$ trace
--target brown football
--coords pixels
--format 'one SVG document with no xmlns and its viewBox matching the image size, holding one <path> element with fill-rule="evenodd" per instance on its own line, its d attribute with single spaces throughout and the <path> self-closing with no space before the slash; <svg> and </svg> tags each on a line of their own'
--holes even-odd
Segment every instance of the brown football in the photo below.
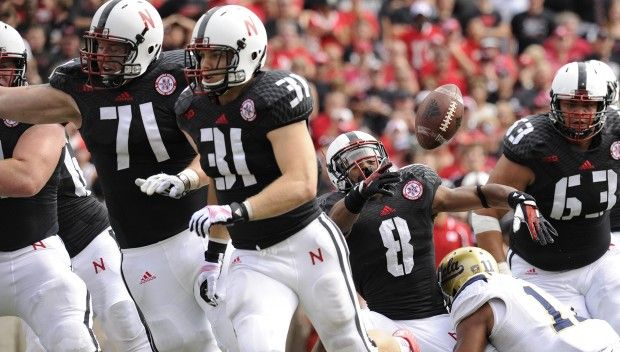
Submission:
<svg viewBox="0 0 620 352">
<path fill-rule="evenodd" d="M 417 110 L 415 121 L 415 134 L 420 145 L 425 149 L 433 149 L 437 147 L 451 139 L 460 127 L 464 111 L 463 99 L 459 88 L 453 84 L 447 84 L 439 87 L 429 93 L 420 104 Z"/>
</svg>

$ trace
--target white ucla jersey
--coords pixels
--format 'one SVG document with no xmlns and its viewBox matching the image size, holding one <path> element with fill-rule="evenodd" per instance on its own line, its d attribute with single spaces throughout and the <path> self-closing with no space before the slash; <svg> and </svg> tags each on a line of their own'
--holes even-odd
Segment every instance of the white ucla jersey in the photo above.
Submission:
<svg viewBox="0 0 620 352">
<path fill-rule="evenodd" d="M 489 301 L 494 312 L 494 325 L 489 340 L 499 351 L 506 352 L 539 351 L 567 352 L 580 351 L 609 351 L 620 342 L 620 337 L 606 321 L 595 319 L 585 319 L 577 316 L 575 312 L 539 287 L 527 282 L 507 275 L 483 273 L 476 275 L 466 282 L 454 300 L 450 313 L 456 325 Z"/>
</svg>

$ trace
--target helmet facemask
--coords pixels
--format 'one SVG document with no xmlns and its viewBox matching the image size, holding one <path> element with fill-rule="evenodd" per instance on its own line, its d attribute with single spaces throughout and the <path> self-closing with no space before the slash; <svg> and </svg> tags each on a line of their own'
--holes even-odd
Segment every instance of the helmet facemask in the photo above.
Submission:
<svg viewBox="0 0 620 352">
<path fill-rule="evenodd" d="M 352 169 L 357 169 L 360 175 L 365 179 L 376 170 L 387 157 L 387 154 L 382 144 L 376 141 L 364 141 L 363 140 L 353 142 L 335 154 L 328 162 L 328 168 L 331 174 L 335 176 L 339 191 L 347 191 L 362 180 L 355 180 L 350 177 Z M 370 169 L 364 165 L 366 160 L 373 160 L 375 163 L 375 169 Z"/>
<path fill-rule="evenodd" d="M 604 126 L 606 118 L 605 114 L 608 103 L 608 96 L 590 96 L 587 91 L 578 91 L 573 95 L 554 94 L 552 97 L 550 117 L 558 131 L 566 138 L 571 141 L 585 141 L 592 138 L 601 131 Z M 587 112 L 583 113 L 574 112 L 568 113 L 561 110 L 561 101 L 567 101 L 572 103 L 581 104 L 585 102 L 595 102 L 597 105 L 596 111 L 592 113 Z"/>
<path fill-rule="evenodd" d="M 9 82 L 8 87 L 14 87 L 26 85 L 26 54 L 24 51 L 23 53 L 7 52 L 3 50 L 0 50 L 0 77 L 4 77 L 9 78 L 5 81 Z M 8 66 L 5 64 L 8 62 L 13 62 L 15 65 Z"/>
<path fill-rule="evenodd" d="M 227 91 L 230 86 L 241 84 L 247 80 L 243 70 L 238 70 L 239 56 L 239 48 L 235 49 L 224 45 L 214 45 L 198 43 L 192 43 L 187 46 L 185 53 L 185 75 L 194 94 L 201 95 L 207 94 L 217 96 L 221 95 Z M 207 56 L 212 67 L 208 68 L 202 67 L 202 59 Z"/>
<path fill-rule="evenodd" d="M 82 67 L 82 71 L 88 75 L 88 85 L 94 88 L 104 89 L 105 88 L 117 88 L 124 84 L 130 79 L 137 77 L 141 74 L 143 69 L 139 63 L 134 63 L 137 56 L 137 44 L 127 39 L 110 35 L 105 29 L 101 31 L 89 31 L 83 36 L 84 40 L 85 46 L 80 52 L 80 59 Z M 99 53 L 99 46 L 105 41 L 107 46 L 113 44 L 121 44 L 127 49 L 116 52 Z"/>
</svg>

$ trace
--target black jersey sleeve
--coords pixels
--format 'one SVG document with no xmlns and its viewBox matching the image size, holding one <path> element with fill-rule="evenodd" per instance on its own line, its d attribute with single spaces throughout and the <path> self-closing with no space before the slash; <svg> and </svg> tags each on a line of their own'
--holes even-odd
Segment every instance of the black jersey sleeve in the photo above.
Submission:
<svg viewBox="0 0 620 352">
<path fill-rule="evenodd" d="M 403 180 L 416 179 L 423 179 L 431 189 L 435 190 L 441 185 L 442 181 L 440 177 L 435 170 L 426 165 L 422 164 L 411 164 L 400 169 Z"/>
<path fill-rule="evenodd" d="M 178 124 L 181 129 L 184 129 L 184 123 L 192 118 L 191 113 L 187 110 L 190 110 L 190 106 L 193 98 L 193 93 L 189 87 L 186 87 L 181 93 L 177 99 L 174 106 L 175 116 L 176 114 Z"/>
<path fill-rule="evenodd" d="M 532 115 L 517 121 L 508 129 L 504 137 L 503 144 L 503 154 L 510 160 L 519 164 L 528 165 L 538 158 L 545 147 L 544 143 L 551 143 L 556 140 L 555 131 L 553 126 L 547 115 Z"/>
<path fill-rule="evenodd" d="M 265 77 L 260 80 L 255 87 L 257 95 L 261 97 L 264 101 L 261 107 L 262 111 L 258 111 L 257 115 L 260 120 L 258 125 L 267 132 L 289 124 L 303 120 L 307 120 L 313 108 L 313 101 L 310 89 L 306 80 L 301 76 L 285 71 L 270 71 L 264 73 Z"/>
</svg>

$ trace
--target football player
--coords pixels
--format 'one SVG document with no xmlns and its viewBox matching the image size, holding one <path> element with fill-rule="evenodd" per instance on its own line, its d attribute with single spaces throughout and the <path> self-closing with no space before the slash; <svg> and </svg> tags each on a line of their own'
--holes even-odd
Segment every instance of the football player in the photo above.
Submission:
<svg viewBox="0 0 620 352">
<path fill-rule="evenodd" d="M 94 197 L 88 189 L 71 144 L 67 140 L 65 144 L 64 157 L 60 172 L 60 184 L 57 197 L 58 209 L 59 236 L 62 240 L 70 257 L 73 270 L 86 284 L 92 298 L 92 306 L 95 318 L 100 320 L 109 345 L 119 351 L 130 352 L 143 352 L 152 351 L 145 328 L 135 304 L 124 283 L 121 273 L 121 255 L 108 219 L 107 212 L 104 205 Z M 37 337 L 28 326 L 24 325 L 27 343 L 26 352 L 44 351 Z"/>
<path fill-rule="evenodd" d="M 191 166 L 194 177 L 167 175 L 156 175 L 141 184 L 147 193 L 162 192 L 172 196 L 177 196 L 209 182 L 206 174 L 212 179 L 220 205 L 210 205 L 191 215 L 191 230 L 206 237 L 212 224 L 227 224 L 234 248 L 226 285 L 226 312 L 232 321 L 240 351 L 283 351 L 291 318 L 298 304 L 302 305 L 328 350 L 369 351 L 375 350 L 367 336 L 359 317 L 359 309 L 352 283 L 345 243 L 341 233 L 329 218 L 319 210 L 316 200 L 317 166 L 314 150 L 307 126 L 307 119 L 312 110 L 312 100 L 309 86 L 304 78 L 287 71 L 261 71 L 266 59 L 267 37 L 263 23 L 247 8 L 235 4 L 212 8 L 197 21 L 185 56 L 186 73 L 191 85 L 181 94 L 176 107 L 178 124 L 195 146 L 200 155 Z M 220 258 L 226 244 L 210 241 L 206 258 L 212 265 L 205 269 L 206 283 L 212 282 L 220 270 Z M 213 304 L 219 303 L 211 290 L 212 284 L 207 284 L 205 298 Z"/>
<path fill-rule="evenodd" d="M 65 139 L 64 128 L 58 124 L 51 124 L 34 126 L 10 120 L 6 114 L 0 124 L 0 219 L 3 223 L 0 244 L 0 315 L 20 317 L 29 324 L 40 337 L 42 345 L 49 351 L 76 351 L 91 352 L 100 350 L 91 328 L 90 298 L 84 283 L 71 269 L 69 256 L 58 235 L 57 196 Z M 26 71 L 26 50 L 24 42 L 16 30 L 0 21 L 0 86 L 12 87 L 24 84 Z"/>
<path fill-rule="evenodd" d="M 530 232 L 544 236 L 552 236 L 553 230 L 544 219 L 539 216 L 535 200 L 530 196 L 511 187 L 494 184 L 479 186 L 464 186 L 452 189 L 441 185 L 441 179 L 433 169 L 421 164 L 414 164 L 397 171 L 390 171 L 388 157 L 382 144 L 369 134 L 358 130 L 339 135 L 328 147 L 326 157 L 328 174 L 337 191 L 320 196 L 320 204 L 346 235 L 355 287 L 369 307 L 366 317 L 370 328 L 395 332 L 401 327 L 406 327 L 413 333 L 422 351 L 452 351 L 455 342 L 452 331 L 453 327 L 443 303 L 442 297 L 436 286 L 433 234 L 433 221 L 436 213 L 448 211 L 463 211 L 491 206 L 512 209 L 525 216 L 524 220 Z"/>
<path fill-rule="evenodd" d="M 520 230 L 511 235 L 508 256 L 504 253 L 498 220 L 505 212 L 493 209 L 480 210 L 472 219 L 473 228 L 477 236 L 479 246 L 489 251 L 499 263 L 501 272 L 511 272 L 514 276 L 536 284 L 576 310 L 579 315 L 607 320 L 616 331 L 620 331 L 620 249 L 610 245 L 609 211 L 617 202 L 620 161 L 620 118 L 607 118 L 609 100 L 608 79 L 592 62 L 572 62 L 560 68 L 553 79 L 551 89 L 551 111 L 545 114 L 526 117 L 516 122 L 506 133 L 503 143 L 503 154 L 490 174 L 489 182 L 506 184 L 534 195 L 539 203 L 541 212 L 558 231 L 560 237 L 542 246 L 532 240 Z"/>
<path fill-rule="evenodd" d="M 532 283 L 507 275 L 499 274 L 497 264 L 492 255 L 483 249 L 475 247 L 464 247 L 454 251 L 443 258 L 437 270 L 438 282 L 456 328 L 457 343 L 454 352 L 483 352 L 489 341 L 497 350 L 504 352 L 520 352 L 524 351 L 553 352 L 616 351 L 620 346 L 620 337 L 606 321 L 595 319 L 585 319 L 579 316 L 568 306 L 559 302 L 556 298 Z"/>
<path fill-rule="evenodd" d="M 79 57 L 56 68 L 50 78 L 50 84 L 0 89 L 0 116 L 14 116 L 15 120 L 32 123 L 72 122 L 78 127 L 92 156 L 102 188 L 111 224 L 123 254 L 122 271 L 128 289 L 143 314 L 153 338 L 153 349 L 160 351 L 212 351 L 217 349 L 206 315 L 195 300 L 192 291 L 194 281 L 204 256 L 204 240 L 190 233 L 186 220 L 206 203 L 206 191 L 198 190 L 181 199 L 166 197 L 148 197 L 134 186 L 135 179 L 163 171 L 171 174 L 182 173 L 184 167 L 197 155 L 177 126 L 173 103 L 186 85 L 183 73 L 183 51 L 161 52 L 163 37 L 163 25 L 157 10 L 147 0 L 109 0 L 100 6 L 93 17 L 90 29 L 83 35 L 84 45 Z"/>
</svg>

